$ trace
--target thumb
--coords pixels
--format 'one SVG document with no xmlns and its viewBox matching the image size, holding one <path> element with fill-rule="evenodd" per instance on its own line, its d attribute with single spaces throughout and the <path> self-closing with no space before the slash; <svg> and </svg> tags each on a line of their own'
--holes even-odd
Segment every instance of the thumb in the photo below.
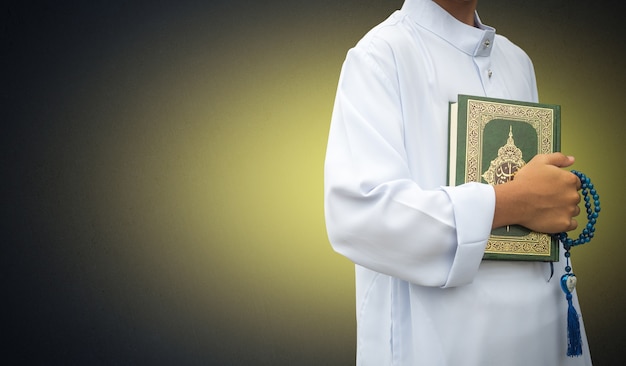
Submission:
<svg viewBox="0 0 626 366">
<path fill-rule="evenodd" d="M 576 159 L 572 156 L 568 156 L 563 154 L 559 152 L 556 153 L 546 154 L 546 162 L 549 164 L 562 168 L 568 167 L 574 164 L 575 160 Z"/>
</svg>

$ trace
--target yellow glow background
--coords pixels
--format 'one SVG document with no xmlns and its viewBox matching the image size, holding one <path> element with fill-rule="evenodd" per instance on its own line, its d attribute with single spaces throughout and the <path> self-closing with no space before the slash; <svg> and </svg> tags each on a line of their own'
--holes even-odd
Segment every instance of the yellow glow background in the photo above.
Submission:
<svg viewBox="0 0 626 366">
<path fill-rule="evenodd" d="M 4 37 L 11 52 L 6 106 L 9 111 L 4 137 L 8 172 L 6 178 L 7 267 L 11 284 L 8 304 L 14 308 L 12 345 L 19 359 L 78 364 L 125 362 L 144 364 L 251 364 L 346 365 L 355 362 L 354 266 L 331 250 L 324 228 L 322 193 L 324 153 L 336 84 L 345 53 L 365 32 L 401 5 L 401 1 L 293 1 L 200 3 L 183 1 L 148 5 L 92 2 L 88 5 L 32 3 L 9 8 Z M 603 209 L 593 244 L 573 250 L 578 287 L 593 357 L 598 365 L 609 364 L 624 342 L 624 277 L 623 216 L 624 96 L 624 46 L 617 33 L 617 9 L 587 9 L 587 4 L 533 1 L 516 4 L 480 0 L 481 18 L 524 48 L 535 62 L 541 102 L 562 104 L 562 149 L 577 158 L 576 168 L 591 176 L 601 195 Z"/>
</svg>

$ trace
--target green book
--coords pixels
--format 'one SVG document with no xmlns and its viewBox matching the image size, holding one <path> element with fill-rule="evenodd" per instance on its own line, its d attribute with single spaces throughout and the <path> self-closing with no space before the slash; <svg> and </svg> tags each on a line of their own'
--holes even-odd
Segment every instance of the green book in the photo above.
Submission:
<svg viewBox="0 0 626 366">
<path fill-rule="evenodd" d="M 479 182 L 493 185 L 501 184 L 513 179 L 515 173 L 537 154 L 556 152 L 560 151 L 560 105 L 525 102 L 465 95 L 459 95 L 457 103 L 449 103 L 449 159 L 448 182 L 451 187 L 469 182 Z M 483 259 L 499 260 L 558 261 L 559 242 L 547 234 L 534 232 L 520 225 L 513 225 L 492 230 Z"/>
</svg>

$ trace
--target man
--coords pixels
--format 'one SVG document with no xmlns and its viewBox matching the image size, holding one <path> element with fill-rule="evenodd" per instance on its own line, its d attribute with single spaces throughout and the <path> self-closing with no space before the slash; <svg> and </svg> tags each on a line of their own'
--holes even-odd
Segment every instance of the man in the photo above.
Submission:
<svg viewBox="0 0 626 366">
<path fill-rule="evenodd" d="M 356 263 L 357 331 L 357 365 L 439 365 L 464 366 L 591 365 L 582 319 L 583 354 L 579 357 L 567 357 L 567 307 L 558 280 L 565 266 L 554 266 L 554 276 L 548 262 L 481 261 L 491 229 L 518 223 L 538 232 L 555 233 L 576 229 L 580 183 L 566 168 L 573 164 L 573 158 L 559 153 L 536 156 L 517 173 L 515 180 L 494 187 L 486 184 L 473 183 L 446 188 L 448 104 L 462 94 L 538 102 L 534 70 L 529 57 L 518 47 L 481 22 L 476 12 L 477 0 L 406 0 L 402 8 L 372 30 L 348 53 L 340 77 L 332 119 L 325 166 L 325 205 L 328 234 L 334 249 Z"/>
</svg>

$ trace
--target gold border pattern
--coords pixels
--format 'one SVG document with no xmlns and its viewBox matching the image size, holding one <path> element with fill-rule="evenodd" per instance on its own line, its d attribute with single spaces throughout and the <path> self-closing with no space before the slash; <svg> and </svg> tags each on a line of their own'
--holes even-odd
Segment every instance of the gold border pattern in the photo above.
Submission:
<svg viewBox="0 0 626 366">
<path fill-rule="evenodd" d="M 485 127 L 488 123 L 496 119 L 513 120 L 528 123 L 535 129 L 538 139 L 538 153 L 552 153 L 554 148 L 553 143 L 553 123 L 554 111 L 549 108 L 509 104 L 505 103 L 468 99 L 467 104 L 467 113 L 468 127 L 467 131 L 466 169 L 465 182 L 481 182 L 482 162 L 481 163 L 483 135 Z M 517 237 L 513 236 L 501 236 L 491 235 L 486 248 L 485 253 L 504 254 L 516 254 L 545 256 L 551 254 L 551 236 L 530 231 L 527 235 Z"/>
</svg>

